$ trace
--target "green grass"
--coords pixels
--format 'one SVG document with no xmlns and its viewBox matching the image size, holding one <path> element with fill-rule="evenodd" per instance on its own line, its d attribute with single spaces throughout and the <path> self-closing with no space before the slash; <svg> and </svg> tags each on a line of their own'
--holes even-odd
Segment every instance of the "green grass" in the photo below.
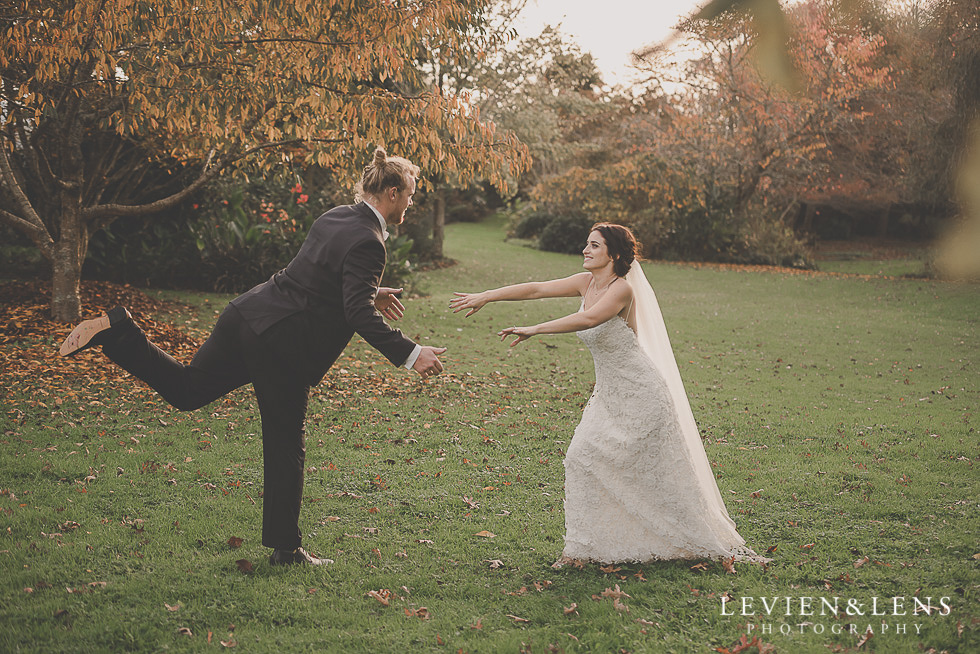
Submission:
<svg viewBox="0 0 980 654">
<path fill-rule="evenodd" d="M 233 642 L 244 651 L 467 652 L 704 652 L 733 647 L 742 635 L 758 636 L 766 652 L 980 650 L 978 595 L 978 377 L 980 290 L 975 286 L 904 280 L 741 272 L 663 264 L 644 266 L 660 299 L 688 391 L 724 496 L 741 534 L 760 552 L 775 546 L 769 568 L 737 563 L 734 576 L 716 562 L 701 566 L 678 562 L 554 571 L 549 566 L 562 549 L 562 455 L 593 384 L 591 357 L 574 335 L 538 338 L 511 350 L 493 336 L 500 327 L 535 322 L 577 309 L 574 299 L 492 305 L 467 320 L 447 310 L 450 293 L 578 272 L 580 260 L 503 242 L 499 224 L 451 225 L 445 248 L 460 265 L 425 274 L 400 328 L 423 343 L 448 347 L 445 374 L 427 383 L 392 367 L 359 340 L 319 386 L 310 404 L 303 527 L 307 549 L 337 561 L 327 569 L 271 569 L 260 541 L 262 475 L 260 426 L 254 400 L 246 389 L 197 412 L 178 413 L 153 396 L 124 387 L 96 396 L 79 379 L 74 396 L 52 397 L 47 379 L 5 390 L 0 449 L 0 651 L 216 651 Z M 904 598 L 905 616 L 819 615 L 820 598 L 863 601 Z M 210 318 L 228 297 L 157 293 L 194 304 L 187 313 Z M 764 613 L 761 597 L 797 597 L 791 616 Z M 948 602 L 951 612 L 912 615 L 913 597 Z M 743 598 L 754 598 L 750 616 L 722 614 L 723 594 L 738 614 Z M 798 597 L 815 597 L 816 616 L 799 616 Z M 628 613 L 600 593 L 619 584 Z M 366 594 L 384 589 L 393 594 L 387 607 Z M 869 623 L 877 634 L 857 649 Z M 238 559 L 254 564 L 251 574 L 239 571 Z"/>
</svg>

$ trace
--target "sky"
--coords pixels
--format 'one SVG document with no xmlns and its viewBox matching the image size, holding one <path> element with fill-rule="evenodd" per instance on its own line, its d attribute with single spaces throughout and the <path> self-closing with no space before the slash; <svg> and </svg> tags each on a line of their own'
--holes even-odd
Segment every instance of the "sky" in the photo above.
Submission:
<svg viewBox="0 0 980 654">
<path fill-rule="evenodd" d="M 583 51 L 592 53 L 607 84 L 626 83 L 630 77 L 628 65 L 631 51 L 665 39 L 671 35 L 673 25 L 709 0 L 529 0 L 516 26 L 521 37 L 537 36 L 546 24 L 555 25 L 561 24 L 561 32 L 569 36 Z"/>
</svg>

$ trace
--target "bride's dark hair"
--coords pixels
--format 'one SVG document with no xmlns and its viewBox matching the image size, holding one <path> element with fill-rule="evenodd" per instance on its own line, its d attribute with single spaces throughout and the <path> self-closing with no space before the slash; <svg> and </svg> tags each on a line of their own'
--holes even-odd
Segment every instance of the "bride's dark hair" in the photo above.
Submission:
<svg viewBox="0 0 980 654">
<path fill-rule="evenodd" d="M 619 277 L 625 277 L 635 259 L 639 256 L 640 246 L 632 232 L 626 227 L 616 224 L 604 222 L 600 222 L 593 225 L 590 231 L 598 231 L 602 236 L 606 244 L 609 256 L 614 259 L 614 273 Z"/>
</svg>

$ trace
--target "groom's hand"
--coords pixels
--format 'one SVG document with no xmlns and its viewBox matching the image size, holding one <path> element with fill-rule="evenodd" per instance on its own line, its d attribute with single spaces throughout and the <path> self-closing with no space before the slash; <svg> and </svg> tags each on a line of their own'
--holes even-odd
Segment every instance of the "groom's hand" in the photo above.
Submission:
<svg viewBox="0 0 980 654">
<path fill-rule="evenodd" d="M 400 301 L 397 295 L 403 291 L 403 288 L 379 287 L 374 302 L 375 308 L 386 318 L 393 320 L 399 320 L 404 314 L 405 308 Z"/>
<path fill-rule="evenodd" d="M 438 357 L 447 350 L 443 347 L 438 347 L 422 346 L 420 353 L 413 367 L 413 368 L 423 379 L 441 373 L 444 367 Z"/>
</svg>

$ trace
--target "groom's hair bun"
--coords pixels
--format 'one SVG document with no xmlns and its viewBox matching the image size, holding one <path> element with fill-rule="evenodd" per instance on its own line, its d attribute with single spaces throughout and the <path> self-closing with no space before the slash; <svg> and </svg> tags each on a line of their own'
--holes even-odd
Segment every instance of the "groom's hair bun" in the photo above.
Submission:
<svg viewBox="0 0 980 654">
<path fill-rule="evenodd" d="M 355 188 L 355 201 L 361 201 L 366 196 L 380 196 L 386 189 L 395 188 L 400 191 L 406 188 L 410 179 L 417 179 L 421 170 L 405 158 L 388 156 L 384 147 L 379 146 L 375 149 L 371 163 L 363 169 L 362 177 Z"/>
<path fill-rule="evenodd" d="M 635 259 L 639 256 L 640 246 L 631 230 L 621 225 L 605 222 L 599 222 L 592 226 L 591 231 L 598 231 L 602 236 L 606 244 L 608 253 L 614 260 L 613 268 L 616 275 L 620 277 L 625 277 Z"/>
</svg>

